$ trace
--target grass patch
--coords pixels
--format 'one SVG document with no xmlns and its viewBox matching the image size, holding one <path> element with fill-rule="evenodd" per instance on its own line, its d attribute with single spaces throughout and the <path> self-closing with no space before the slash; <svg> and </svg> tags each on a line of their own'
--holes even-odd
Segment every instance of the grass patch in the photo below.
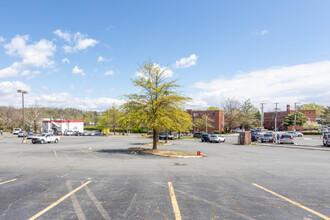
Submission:
<svg viewBox="0 0 330 220">
<path fill-rule="evenodd" d="M 139 138 L 152 138 L 154 136 L 150 135 L 143 135 L 141 136 L 137 137 Z"/>
<path fill-rule="evenodd" d="M 178 138 L 174 138 L 177 140 L 181 140 L 194 139 L 199 139 L 197 138 L 186 136 L 182 136 L 184 137 L 180 137 L 180 139 Z"/>
<path fill-rule="evenodd" d="M 169 143 L 163 142 L 157 142 L 157 145 L 171 145 L 171 143 L 167 142 Z M 152 143 L 147 143 L 143 145 L 149 146 L 152 146 L 154 144 Z"/>
<path fill-rule="evenodd" d="M 128 148 L 128 150 L 135 151 L 141 153 L 156 155 L 161 156 L 197 156 L 196 154 L 181 152 L 171 151 L 165 150 L 161 150 L 157 149 L 155 150 L 147 148 L 143 148 L 137 147 L 139 148 Z"/>
</svg>

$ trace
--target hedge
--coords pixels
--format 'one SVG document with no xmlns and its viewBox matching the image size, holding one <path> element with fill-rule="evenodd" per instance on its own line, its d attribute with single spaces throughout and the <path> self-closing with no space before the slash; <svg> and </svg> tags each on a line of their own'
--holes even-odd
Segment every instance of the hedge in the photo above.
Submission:
<svg viewBox="0 0 330 220">
<path fill-rule="evenodd" d="M 307 135 L 320 135 L 323 133 L 317 132 L 302 132 L 302 134 Z"/>
</svg>

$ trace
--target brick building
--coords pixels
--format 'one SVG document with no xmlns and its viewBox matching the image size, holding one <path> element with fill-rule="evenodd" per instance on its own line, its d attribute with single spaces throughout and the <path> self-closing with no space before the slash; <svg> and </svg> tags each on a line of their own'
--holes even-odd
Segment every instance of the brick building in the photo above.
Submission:
<svg viewBox="0 0 330 220">
<path fill-rule="evenodd" d="M 212 120 L 211 122 L 212 126 L 210 127 L 208 127 L 208 132 L 220 131 L 224 131 L 224 115 L 225 115 L 224 111 L 220 110 L 208 110 L 204 111 L 200 110 L 194 110 L 188 109 L 187 111 L 192 117 L 194 124 L 196 121 L 196 119 L 201 118 L 202 118 L 202 116 L 206 114 Z M 194 127 L 193 131 L 196 132 L 200 132 L 197 127 Z M 204 131 L 206 130 L 204 129 L 203 129 Z"/>
<path fill-rule="evenodd" d="M 278 111 L 277 114 L 277 128 L 284 130 L 286 129 L 290 131 L 295 129 L 293 128 L 295 127 L 291 126 L 287 128 L 282 125 L 285 119 L 289 114 L 293 114 L 295 111 L 290 109 L 290 105 L 287 105 L 287 107 L 286 111 Z M 264 115 L 264 128 L 268 129 L 269 130 L 273 130 L 275 127 L 275 117 L 276 113 L 275 111 L 273 112 L 265 112 Z M 306 116 L 308 121 L 316 122 L 316 111 L 314 110 L 297 110 L 297 112 L 301 112 Z M 297 126 L 297 130 L 302 130 L 305 129 L 301 126 Z"/>
</svg>

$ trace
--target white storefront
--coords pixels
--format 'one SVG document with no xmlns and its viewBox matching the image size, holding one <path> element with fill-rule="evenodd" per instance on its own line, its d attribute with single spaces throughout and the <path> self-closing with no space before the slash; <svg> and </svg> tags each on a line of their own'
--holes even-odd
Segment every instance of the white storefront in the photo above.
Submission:
<svg viewBox="0 0 330 220">
<path fill-rule="evenodd" d="M 56 119 L 58 120 L 52 120 L 46 119 L 42 121 L 42 132 L 48 132 L 52 130 L 55 132 L 56 131 L 61 131 L 63 134 L 65 130 L 69 130 L 83 132 L 84 130 L 84 121 L 80 120 L 62 120 Z"/>
</svg>

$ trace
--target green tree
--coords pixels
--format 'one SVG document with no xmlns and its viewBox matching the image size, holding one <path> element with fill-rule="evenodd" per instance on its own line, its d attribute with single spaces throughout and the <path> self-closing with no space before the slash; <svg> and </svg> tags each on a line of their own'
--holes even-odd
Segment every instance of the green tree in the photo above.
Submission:
<svg viewBox="0 0 330 220">
<path fill-rule="evenodd" d="M 320 118 L 324 109 L 325 109 L 324 106 L 313 103 L 308 103 L 310 104 L 305 104 L 298 106 L 298 109 L 303 110 L 315 110 L 316 112 L 316 118 Z"/>
<path fill-rule="evenodd" d="M 327 108 L 326 106 L 322 112 L 321 117 L 323 121 L 323 124 L 330 124 L 330 106 L 327 106 Z"/>
<path fill-rule="evenodd" d="M 206 110 L 220 110 L 220 108 L 211 106 Z"/>
<path fill-rule="evenodd" d="M 120 124 L 119 122 L 120 114 L 119 108 L 112 106 L 114 107 L 112 107 L 105 111 L 101 117 L 101 121 L 99 122 L 99 126 L 105 128 L 112 128 L 112 130 L 114 131 L 114 135 L 115 133 L 116 128 L 118 128 Z"/>
<path fill-rule="evenodd" d="M 302 126 L 306 123 L 307 117 L 301 112 L 297 112 L 296 115 L 296 125 L 298 126 Z M 295 125 L 294 124 L 294 117 L 294 113 L 287 116 L 282 124 L 282 125 L 287 127 Z"/>
<path fill-rule="evenodd" d="M 248 128 L 252 126 L 252 125 L 255 121 L 255 117 L 254 117 L 257 110 L 258 109 L 254 107 L 250 101 L 250 99 L 243 101 L 241 105 L 240 106 L 240 114 L 239 121 L 242 128 Z"/>
<path fill-rule="evenodd" d="M 196 118 L 195 121 L 195 127 L 199 128 L 200 131 L 205 130 L 206 132 L 206 126 L 209 127 L 211 127 L 212 126 L 211 121 L 212 123 L 212 119 L 209 117 L 208 116 L 206 120 L 206 116 L 204 113 L 201 118 Z"/>
<path fill-rule="evenodd" d="M 259 110 L 256 110 L 255 114 L 254 112 L 254 122 L 251 124 L 256 127 L 260 127 L 261 125 L 261 114 Z"/>
<path fill-rule="evenodd" d="M 140 66 L 139 75 L 136 79 L 133 80 L 133 85 L 139 88 L 139 93 L 128 95 L 126 95 L 127 101 L 121 108 L 125 115 L 130 118 L 130 121 L 138 127 L 146 127 L 153 130 L 153 149 L 157 149 L 158 132 L 163 128 L 170 130 L 175 130 L 177 127 L 177 122 L 178 112 L 183 108 L 185 104 L 190 98 L 182 96 L 179 93 L 176 89 L 180 86 L 176 84 L 176 81 L 166 81 L 166 74 L 167 68 L 161 68 L 158 64 L 147 62 Z"/>
</svg>

